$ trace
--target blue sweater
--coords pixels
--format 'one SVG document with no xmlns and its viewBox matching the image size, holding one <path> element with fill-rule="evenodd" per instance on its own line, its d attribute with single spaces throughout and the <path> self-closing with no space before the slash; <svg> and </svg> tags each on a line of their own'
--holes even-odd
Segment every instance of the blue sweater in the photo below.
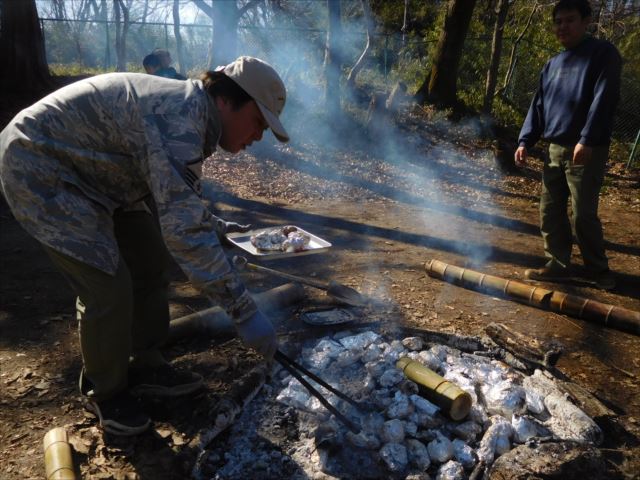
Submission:
<svg viewBox="0 0 640 480">
<path fill-rule="evenodd" d="M 621 57 L 612 43 L 587 36 L 580 44 L 571 49 L 565 50 L 548 61 L 540 75 L 539 87 L 530 107 L 519 136 L 519 145 L 530 148 L 542 137 L 550 142 L 571 147 L 579 143 L 588 146 L 609 146 L 612 129 L 614 113 L 619 97 L 621 65 Z"/>
</svg>

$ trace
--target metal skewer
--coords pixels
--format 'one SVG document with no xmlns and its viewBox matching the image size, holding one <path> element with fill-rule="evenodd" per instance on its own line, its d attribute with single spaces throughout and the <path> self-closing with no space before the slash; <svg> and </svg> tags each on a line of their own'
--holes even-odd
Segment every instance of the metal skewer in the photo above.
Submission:
<svg viewBox="0 0 640 480">
<path fill-rule="evenodd" d="M 355 401 L 338 391 L 322 380 L 288 357 L 280 351 L 276 351 L 274 358 L 295 378 L 314 396 L 320 401 L 323 406 L 333 414 L 355 434 L 360 433 L 361 429 L 359 426 L 349 419 L 339 411 L 315 388 L 302 376 L 301 372 L 306 372 L 312 379 L 342 398 L 348 401 L 354 405 L 359 406 Z"/>
<path fill-rule="evenodd" d="M 340 398 L 346 401 L 357 408 L 362 408 L 363 406 L 325 381 L 282 352 L 278 350 L 275 354 L 275 359 L 281 363 L 285 362 L 302 373 L 310 378 L 314 381 Z"/>
</svg>

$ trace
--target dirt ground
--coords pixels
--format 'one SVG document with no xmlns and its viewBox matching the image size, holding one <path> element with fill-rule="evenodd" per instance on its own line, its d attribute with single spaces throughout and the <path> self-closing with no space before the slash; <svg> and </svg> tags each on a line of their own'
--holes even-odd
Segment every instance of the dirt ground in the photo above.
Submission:
<svg viewBox="0 0 640 480">
<path fill-rule="evenodd" d="M 380 144 L 378 135 L 342 131 L 343 143 L 331 147 L 295 135 L 302 125 L 291 128 L 294 141 L 286 147 L 270 143 L 235 157 L 220 153 L 206 163 L 207 189 L 217 212 L 224 218 L 257 226 L 295 224 L 333 243 L 327 253 L 263 262 L 267 266 L 323 280 L 333 279 L 394 304 L 385 315 L 385 322 L 467 335 L 481 334 L 489 323 L 498 322 L 534 338 L 559 342 L 564 346 L 558 369 L 617 413 L 615 417 L 596 419 L 606 433 L 602 450 L 608 463 L 610 479 L 640 478 L 640 339 L 636 336 L 458 287 L 425 276 L 424 262 L 435 259 L 510 279 L 522 279 L 524 270 L 545 263 L 538 227 L 539 161 L 520 171 L 506 173 L 497 168 L 493 153 L 486 143 L 471 140 L 476 132 L 473 123 L 448 124 L 437 116 L 418 111 L 401 116 L 393 144 Z M 260 361 L 234 340 L 223 342 L 200 338 L 166 347 L 167 357 L 204 375 L 207 384 L 203 392 L 190 398 L 146 405 L 154 418 L 154 430 L 138 438 L 125 440 L 99 434 L 93 418 L 80 407 L 76 383 L 80 365 L 73 295 L 36 242 L 24 233 L 2 200 L 0 210 L 0 479 L 43 478 L 42 437 L 52 427 L 65 426 L 74 434 L 74 462 L 84 478 L 186 479 L 195 459 L 188 440 L 211 421 L 209 409 L 234 380 Z M 563 284 L 552 288 L 640 311 L 640 177 L 637 171 L 624 171 L 622 157 L 613 159 L 601 198 L 601 214 L 611 266 L 619 284 L 611 293 L 580 285 Z M 207 306 L 176 267 L 171 289 L 172 319 Z M 294 308 L 276 318 L 282 342 L 293 341 L 287 331 L 301 327 Z M 282 282 L 254 273 L 244 277 L 250 289 L 258 292 Z M 2 100 L 2 126 L 31 98 Z M 308 326 L 306 336 L 321 335 Z M 575 264 L 580 265 L 579 251 L 574 250 Z M 227 245 L 228 255 L 240 253 Z M 312 303 L 318 294 L 310 292 Z"/>
</svg>

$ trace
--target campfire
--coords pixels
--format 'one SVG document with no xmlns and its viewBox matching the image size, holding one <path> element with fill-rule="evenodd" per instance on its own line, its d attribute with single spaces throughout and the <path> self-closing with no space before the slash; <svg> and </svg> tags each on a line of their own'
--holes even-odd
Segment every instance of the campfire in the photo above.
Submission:
<svg viewBox="0 0 640 480">
<path fill-rule="evenodd" d="M 357 429 L 336 417 L 287 370 L 275 364 L 269 382 L 243 412 L 222 445 L 209 450 L 199 464 L 196 475 L 205 478 L 204 471 L 216 472 L 214 478 L 242 478 L 247 471 L 258 472 L 254 478 L 366 478 L 426 478 L 425 473 L 438 480 L 476 478 L 500 456 L 519 445 L 569 440 L 585 444 L 598 444 L 603 434 L 593 420 L 572 403 L 549 375 L 540 370 L 527 375 L 495 359 L 486 351 L 471 352 L 428 341 L 419 336 L 392 339 L 371 331 L 338 333 L 305 343 L 296 361 L 357 403 L 357 407 L 315 384 L 317 388 Z M 461 388 L 472 401 L 463 418 L 453 421 L 450 409 L 427 389 L 409 379 L 400 367 L 410 361 L 416 362 Z"/>
</svg>

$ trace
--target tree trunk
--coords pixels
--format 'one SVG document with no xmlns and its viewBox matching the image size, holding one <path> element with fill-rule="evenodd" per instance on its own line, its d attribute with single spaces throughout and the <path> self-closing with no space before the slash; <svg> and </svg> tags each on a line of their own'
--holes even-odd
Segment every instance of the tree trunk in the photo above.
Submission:
<svg viewBox="0 0 640 480">
<path fill-rule="evenodd" d="M 363 9 L 363 16 L 366 28 L 366 44 L 362 53 L 352 68 L 347 78 L 347 87 L 349 90 L 353 89 L 355 82 L 355 78 L 364 65 L 364 61 L 370 48 L 371 30 L 371 8 L 368 0 L 361 0 L 361 4 Z"/>
<path fill-rule="evenodd" d="M 497 81 L 499 67 L 501 56 L 504 27 L 509 7 L 509 0 L 498 0 L 498 4 L 496 10 L 497 15 L 494 27 L 490 64 L 487 72 L 487 76 L 485 88 L 485 94 L 483 106 L 483 112 L 489 114 L 491 113 Z"/>
<path fill-rule="evenodd" d="M 0 72 L 0 89 L 5 92 L 31 92 L 51 87 L 52 82 L 46 58 L 44 38 L 39 21 L 35 0 L 9 1 L 5 0 L 0 3 L 0 57 L 3 63 L 3 67 Z"/>
<path fill-rule="evenodd" d="M 209 67 L 212 69 L 218 66 L 225 65 L 236 59 L 237 39 L 237 29 L 239 18 L 239 12 L 236 5 L 236 1 L 226 0 L 213 0 L 211 6 L 203 0 L 192 0 L 195 5 L 212 20 L 212 39 L 209 57 Z"/>
<path fill-rule="evenodd" d="M 324 65 L 325 75 L 325 104 L 327 113 L 331 115 L 340 111 L 340 67 L 339 54 L 337 44 L 342 35 L 342 29 L 340 12 L 341 4 L 340 0 L 327 0 L 327 4 L 329 16 L 326 41 Z"/>
<path fill-rule="evenodd" d="M 180 20 L 179 9 L 180 5 L 179 0 L 174 0 L 173 5 L 173 12 L 174 34 L 176 41 L 176 45 L 178 61 L 178 70 L 181 75 L 186 76 L 186 67 L 184 57 L 183 43 L 180 30 Z"/>
<path fill-rule="evenodd" d="M 458 68 L 464 43 L 471 19 L 476 0 L 449 0 L 444 23 L 435 52 L 433 64 L 429 75 L 418 91 L 417 96 L 420 101 L 427 101 L 434 104 L 440 108 L 457 107 L 457 89 L 456 85 Z"/>
<path fill-rule="evenodd" d="M 100 19 L 104 21 L 105 33 L 106 40 L 105 44 L 104 67 L 105 71 L 109 69 L 111 64 L 110 37 L 109 25 L 108 20 L 109 20 L 108 15 L 107 0 L 101 0 L 100 13 Z"/>
<path fill-rule="evenodd" d="M 213 1 L 213 62 L 219 65 L 225 65 L 235 60 L 237 53 L 237 30 L 239 18 L 237 6 L 235 1 L 221 0 Z"/>
<path fill-rule="evenodd" d="M 126 38 L 129 27 L 129 11 L 124 2 L 124 0 L 114 0 L 114 10 L 116 26 L 116 70 L 120 72 L 126 71 Z"/>
</svg>

